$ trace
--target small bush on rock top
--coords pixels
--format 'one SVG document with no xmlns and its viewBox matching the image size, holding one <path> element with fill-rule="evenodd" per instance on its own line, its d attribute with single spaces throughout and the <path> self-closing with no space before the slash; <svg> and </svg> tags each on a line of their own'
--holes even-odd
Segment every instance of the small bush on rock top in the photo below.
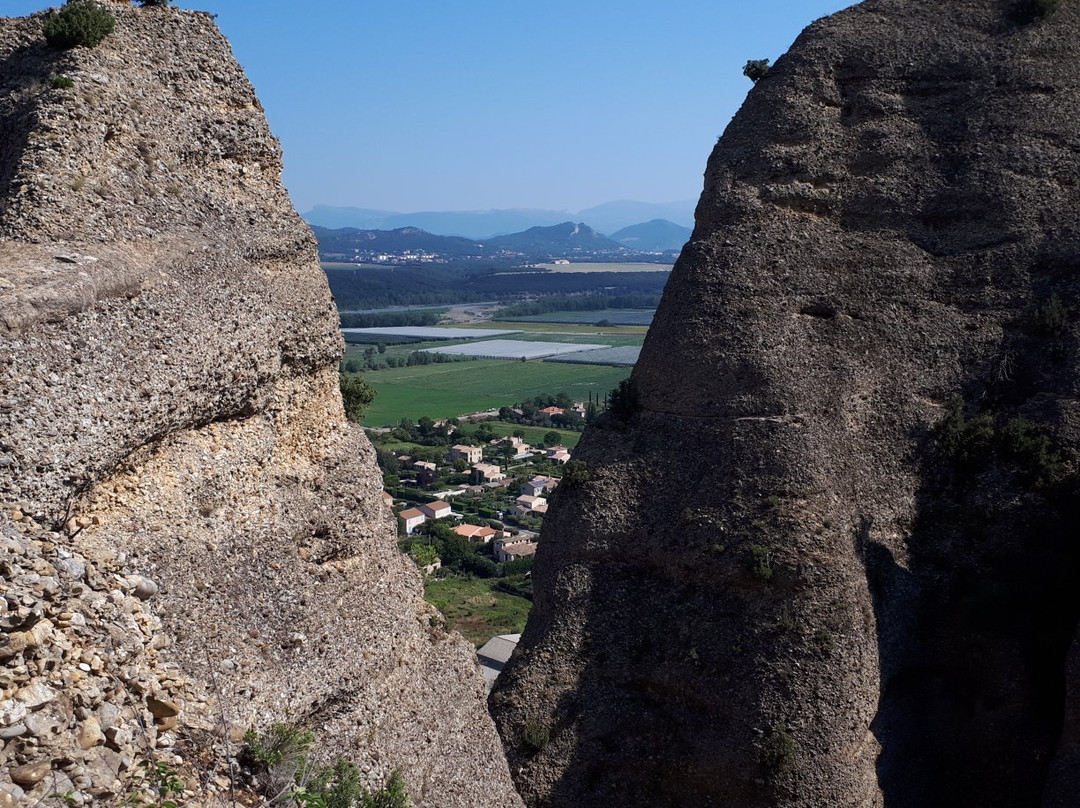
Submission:
<svg viewBox="0 0 1080 808">
<path fill-rule="evenodd" d="M 70 0 L 61 9 L 47 18 L 43 26 L 43 32 L 47 42 L 53 47 L 59 49 L 69 49 L 77 47 L 94 47 L 115 30 L 115 19 L 109 11 L 92 0 Z"/>
<path fill-rule="evenodd" d="M 154 6 L 161 7 L 168 6 L 171 0 L 137 0 L 140 6 L 145 7 L 150 6 Z"/>
<path fill-rule="evenodd" d="M 743 69 L 743 74 L 753 82 L 756 83 L 761 79 L 767 76 L 770 70 L 770 60 L 766 59 L 760 59 L 758 60 L 748 60 Z"/>
</svg>

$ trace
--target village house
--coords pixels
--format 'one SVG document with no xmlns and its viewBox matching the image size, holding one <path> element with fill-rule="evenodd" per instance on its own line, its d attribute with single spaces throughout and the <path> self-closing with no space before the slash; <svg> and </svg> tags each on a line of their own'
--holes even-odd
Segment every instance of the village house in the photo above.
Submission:
<svg viewBox="0 0 1080 808">
<path fill-rule="evenodd" d="M 479 483 L 500 482 L 506 479 L 506 475 L 497 465 L 482 463 L 477 463 L 472 466 L 472 473 L 474 482 Z"/>
<path fill-rule="evenodd" d="M 514 452 L 513 459 L 519 459 L 531 456 L 533 449 L 531 445 L 525 442 L 520 438 L 512 436 L 504 439 L 499 443 L 502 445 L 507 445 L 513 448 Z"/>
<path fill-rule="evenodd" d="M 546 513 L 548 509 L 547 498 L 527 495 L 521 495 L 516 498 L 515 504 L 511 509 L 512 512 L 522 514 L 534 513 L 542 515 Z"/>
<path fill-rule="evenodd" d="M 567 463 L 571 457 L 570 451 L 565 447 L 558 446 L 554 447 L 551 447 L 546 450 L 547 457 L 554 462 L 561 464 Z"/>
<path fill-rule="evenodd" d="M 451 516 L 452 512 L 451 505 L 447 502 L 440 500 L 435 501 L 425 504 L 419 506 L 419 511 L 428 518 L 433 519 L 439 519 Z"/>
<path fill-rule="evenodd" d="M 515 561 L 535 555 L 537 548 L 537 542 L 526 540 L 511 541 L 503 539 L 499 539 L 493 544 L 495 560 L 500 563 Z"/>
<path fill-rule="evenodd" d="M 418 471 L 422 470 L 432 472 L 436 472 L 438 467 L 436 463 L 425 461 L 415 461 L 412 467 Z"/>
<path fill-rule="evenodd" d="M 521 494 L 537 497 L 553 490 L 557 487 L 559 481 L 555 478 L 547 476 L 538 476 L 521 484 Z"/>
<path fill-rule="evenodd" d="M 457 460 L 463 460 L 470 465 L 481 462 L 483 458 L 482 448 L 468 445 L 454 445 L 449 452 L 449 460 L 451 463 Z"/>
<path fill-rule="evenodd" d="M 539 413 L 544 414 L 549 416 L 554 415 L 561 415 L 565 412 L 564 408 L 554 406 L 550 406 L 539 410 Z"/>
<path fill-rule="evenodd" d="M 427 517 L 422 511 L 416 508 L 409 508 L 398 513 L 398 519 L 401 524 L 402 532 L 406 535 L 411 535 L 414 529 L 424 523 Z"/>
<path fill-rule="evenodd" d="M 485 544 L 494 538 L 502 535 L 502 532 L 486 526 L 480 526 L 468 524 L 463 524 L 453 528 L 454 532 L 463 537 L 477 543 Z"/>
</svg>

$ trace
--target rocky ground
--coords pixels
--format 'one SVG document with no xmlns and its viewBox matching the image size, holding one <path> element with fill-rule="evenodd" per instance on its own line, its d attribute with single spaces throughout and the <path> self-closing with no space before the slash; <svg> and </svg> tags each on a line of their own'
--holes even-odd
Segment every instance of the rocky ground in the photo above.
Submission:
<svg viewBox="0 0 1080 808">
<path fill-rule="evenodd" d="M 188 797 L 229 792 L 227 730 L 214 722 L 215 700 L 204 684 L 194 683 L 168 655 L 170 640 L 153 605 L 159 588 L 153 580 L 132 572 L 121 552 L 89 558 L 71 551 L 68 535 L 91 525 L 71 523 L 56 531 L 40 525 L 16 503 L 0 510 L 0 704 L 0 756 L 5 774 L 0 777 L 0 806 L 33 805 L 59 796 L 69 805 L 111 805 L 138 794 L 148 765 L 160 762 L 187 778 Z M 212 748 L 222 754 L 217 761 L 207 754 Z"/>
</svg>

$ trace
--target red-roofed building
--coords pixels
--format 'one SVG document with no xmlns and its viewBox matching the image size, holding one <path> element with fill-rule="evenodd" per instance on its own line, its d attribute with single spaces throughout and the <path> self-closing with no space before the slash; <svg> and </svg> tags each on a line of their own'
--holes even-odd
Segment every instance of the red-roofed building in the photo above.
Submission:
<svg viewBox="0 0 1080 808">
<path fill-rule="evenodd" d="M 474 542 L 482 543 L 486 543 L 495 537 L 501 535 L 502 532 L 486 526 L 483 527 L 469 524 L 463 524 L 453 528 L 455 533 Z"/>
<path fill-rule="evenodd" d="M 414 529 L 425 522 L 427 517 L 422 511 L 416 508 L 411 508 L 399 512 L 398 517 L 405 535 L 411 535 Z"/>
</svg>

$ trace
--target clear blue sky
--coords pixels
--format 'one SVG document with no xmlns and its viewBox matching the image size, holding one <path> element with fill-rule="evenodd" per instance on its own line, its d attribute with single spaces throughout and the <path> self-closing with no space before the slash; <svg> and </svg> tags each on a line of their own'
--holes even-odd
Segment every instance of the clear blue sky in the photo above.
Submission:
<svg viewBox="0 0 1080 808">
<path fill-rule="evenodd" d="M 406 212 L 527 207 L 574 211 L 618 198 L 660 202 L 697 198 L 708 152 L 752 85 L 740 73 L 748 58 L 778 58 L 807 23 L 852 4 L 843 0 L 471 0 L 315 0 L 180 0 L 179 7 L 212 11 L 257 90 L 286 155 L 285 182 L 301 212 L 315 204 L 348 205 Z M 2 0 L 1 15 L 20 15 L 49 6 L 48 0 Z"/>
</svg>

